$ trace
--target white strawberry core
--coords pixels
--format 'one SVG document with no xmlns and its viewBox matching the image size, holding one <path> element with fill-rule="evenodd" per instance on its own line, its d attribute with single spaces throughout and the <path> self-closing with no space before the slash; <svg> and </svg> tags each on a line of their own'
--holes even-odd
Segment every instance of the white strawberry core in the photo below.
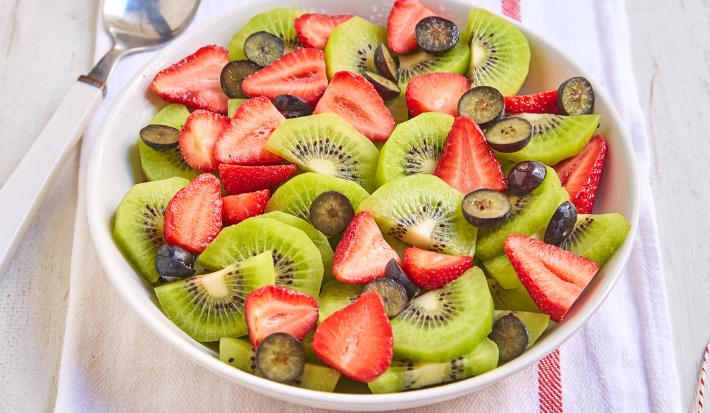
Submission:
<svg viewBox="0 0 710 413">
<path fill-rule="evenodd" d="M 337 176 L 337 167 L 334 162 L 324 159 L 310 159 L 306 164 L 308 168 L 314 172 L 326 175 L 333 176 Z"/>
<path fill-rule="evenodd" d="M 225 282 L 224 276 L 220 272 L 207 276 L 201 279 L 201 284 L 203 287 L 211 296 L 216 298 L 228 296 L 229 295 L 229 291 Z"/>
</svg>

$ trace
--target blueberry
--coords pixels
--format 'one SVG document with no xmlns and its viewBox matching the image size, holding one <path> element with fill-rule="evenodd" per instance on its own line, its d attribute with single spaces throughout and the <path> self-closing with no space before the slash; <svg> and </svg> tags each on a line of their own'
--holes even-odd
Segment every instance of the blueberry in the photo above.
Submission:
<svg viewBox="0 0 710 413">
<path fill-rule="evenodd" d="M 420 291 L 419 287 L 411 281 L 402 269 L 395 259 L 391 259 L 388 263 L 385 268 L 385 276 L 396 281 L 402 285 L 406 291 L 409 299 L 411 299 L 417 295 Z"/>
<path fill-rule="evenodd" d="M 563 202 L 553 214 L 546 228 L 544 236 L 544 242 L 550 244 L 559 246 L 567 239 L 572 232 L 574 230 L 577 218 L 577 212 L 575 206 L 568 201 Z"/>
<path fill-rule="evenodd" d="M 259 373 L 264 377 L 273 381 L 285 383 L 292 382 L 302 376 L 305 363 L 305 353 L 302 346 L 297 339 L 287 333 L 277 332 L 266 337 L 259 345 L 256 351 L 256 366 Z"/>
<path fill-rule="evenodd" d="M 158 250 L 157 255 L 156 268 L 160 276 L 159 280 L 164 283 L 174 281 L 188 277 L 196 273 L 193 267 L 194 261 L 194 257 L 191 253 L 176 245 L 164 244 Z"/>
<path fill-rule="evenodd" d="M 508 174 L 507 178 L 508 186 L 508 190 L 515 195 L 519 196 L 528 194 L 538 187 L 543 182 L 546 177 L 547 170 L 544 164 L 537 161 L 522 161 L 514 166 Z"/>
</svg>

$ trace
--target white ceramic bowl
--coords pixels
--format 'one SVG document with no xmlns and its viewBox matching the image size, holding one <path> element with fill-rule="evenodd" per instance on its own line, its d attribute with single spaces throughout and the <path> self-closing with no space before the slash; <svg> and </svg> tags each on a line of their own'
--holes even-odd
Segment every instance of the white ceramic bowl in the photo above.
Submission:
<svg viewBox="0 0 710 413">
<path fill-rule="evenodd" d="M 604 300 L 617 280 L 631 250 L 639 215 L 639 188 L 631 142 L 624 126 L 601 88 L 596 88 L 596 112 L 602 115 L 600 130 L 609 141 L 610 149 L 597 207 L 598 212 L 620 212 L 631 221 L 632 229 L 625 243 L 599 273 L 563 323 L 553 328 L 523 355 L 488 373 L 462 381 L 425 389 L 395 394 L 374 395 L 329 393 L 307 390 L 266 380 L 241 371 L 219 361 L 214 351 L 195 341 L 173 324 L 161 311 L 151 289 L 133 269 L 118 249 L 111 237 L 114 211 L 125 193 L 141 179 L 137 154 L 134 147 L 138 132 L 157 111 L 146 92 L 155 73 L 206 44 L 227 44 L 234 32 L 256 13 L 280 6 L 291 6 L 311 11 L 356 14 L 384 24 L 391 1 L 363 0 L 348 2 L 336 2 L 332 0 L 241 0 L 238 8 L 183 35 L 159 52 L 129 83 L 105 120 L 90 161 L 87 185 L 88 193 L 88 218 L 97 253 L 107 274 L 118 292 L 150 328 L 188 357 L 205 367 L 243 386 L 278 399 L 321 408 L 357 410 L 402 409 L 431 404 L 461 396 L 491 384 L 528 366 L 552 351 L 565 341 L 585 322 Z M 531 44 L 532 54 L 530 74 L 522 92 L 542 91 L 556 88 L 561 81 L 574 75 L 586 75 L 583 71 L 551 45 L 527 29 L 521 28 Z M 428 0 L 464 28 L 471 3 L 463 0 Z"/>
</svg>

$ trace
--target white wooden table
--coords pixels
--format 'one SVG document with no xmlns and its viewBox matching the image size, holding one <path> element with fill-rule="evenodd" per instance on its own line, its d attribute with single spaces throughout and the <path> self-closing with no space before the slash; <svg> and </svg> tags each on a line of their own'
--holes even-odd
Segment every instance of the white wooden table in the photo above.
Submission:
<svg viewBox="0 0 710 413">
<path fill-rule="evenodd" d="M 654 157 L 651 180 L 657 205 L 661 240 L 679 372 L 685 406 L 689 403 L 703 346 L 710 335 L 710 257 L 709 248 L 704 242 L 710 240 L 710 221 L 703 216 L 710 210 L 710 41 L 710 8 L 704 0 L 686 0 L 679 2 L 627 0 L 632 34 L 632 48 L 641 102 L 646 112 Z M 74 155 L 41 209 L 11 268 L 0 276 L 0 411 L 47 411 L 53 406 L 64 325 L 74 211 L 76 202 L 78 160 Z M 0 184 L 7 178 L 77 76 L 89 66 L 94 35 L 96 4 L 83 0 L 0 0 Z"/>
</svg>

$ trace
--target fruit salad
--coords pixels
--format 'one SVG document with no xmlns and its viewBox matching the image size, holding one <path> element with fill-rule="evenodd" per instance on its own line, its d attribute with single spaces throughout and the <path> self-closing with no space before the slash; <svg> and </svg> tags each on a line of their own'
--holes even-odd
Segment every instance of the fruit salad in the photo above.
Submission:
<svg viewBox="0 0 710 413">
<path fill-rule="evenodd" d="M 594 89 L 584 76 L 563 80 L 558 88 L 529 95 L 517 95 L 529 72 L 530 50 L 527 39 L 513 24 L 482 9 L 473 9 L 464 28 L 415 0 L 396 0 L 385 27 L 359 16 L 315 14 L 289 8 L 274 9 L 252 16 L 225 48 L 209 44 L 156 74 L 149 90 L 166 102 L 140 131 L 137 143 L 144 182 L 135 184 L 116 208 L 113 238 L 136 271 L 150 284 L 165 315 L 197 342 L 219 344 L 219 359 L 236 368 L 272 381 L 327 392 L 340 391 L 355 382 L 364 383 L 372 393 L 401 392 L 481 375 L 523 354 L 554 323 L 562 323 L 589 283 L 623 243 L 631 226 L 620 213 L 594 214 L 594 206 L 609 147 L 597 130 L 601 116 L 594 114 Z"/>
</svg>

